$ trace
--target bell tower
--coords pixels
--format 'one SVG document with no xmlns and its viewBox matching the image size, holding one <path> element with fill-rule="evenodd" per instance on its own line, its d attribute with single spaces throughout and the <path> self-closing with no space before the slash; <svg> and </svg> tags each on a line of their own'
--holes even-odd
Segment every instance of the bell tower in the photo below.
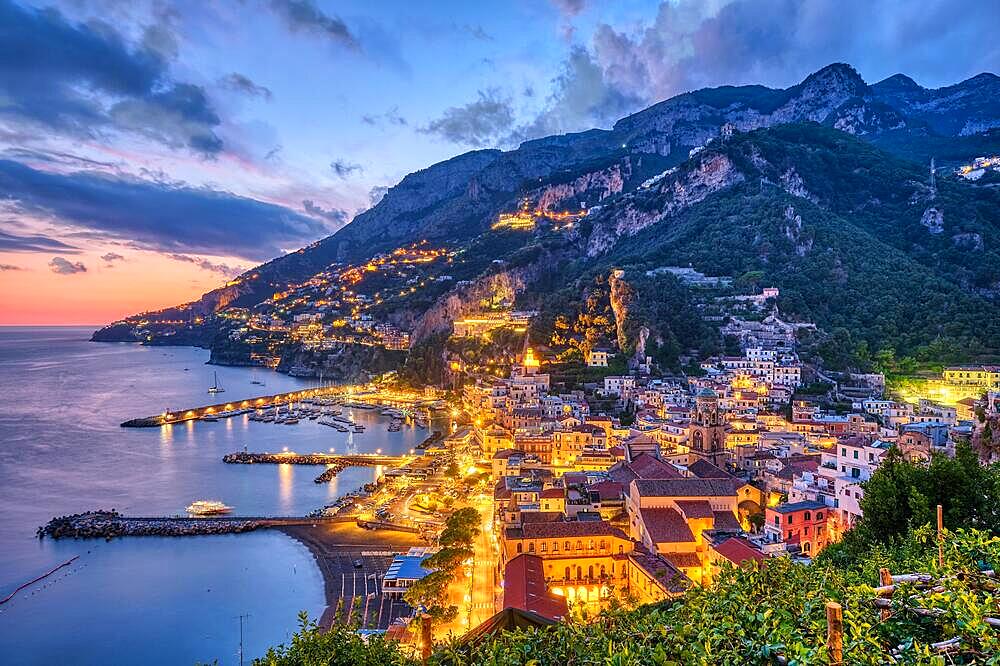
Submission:
<svg viewBox="0 0 1000 666">
<path fill-rule="evenodd" d="M 689 429 L 688 445 L 689 449 L 688 464 L 692 464 L 699 459 L 703 459 L 724 470 L 729 457 L 725 447 L 725 434 L 726 426 L 719 409 L 718 396 L 711 388 L 705 388 L 698 392 L 695 399 L 696 405 Z"/>
</svg>

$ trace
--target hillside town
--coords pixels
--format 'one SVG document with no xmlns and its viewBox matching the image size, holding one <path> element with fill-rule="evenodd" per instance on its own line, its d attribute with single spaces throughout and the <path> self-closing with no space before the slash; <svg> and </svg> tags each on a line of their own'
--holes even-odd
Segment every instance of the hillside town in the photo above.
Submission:
<svg viewBox="0 0 1000 666">
<path fill-rule="evenodd" d="M 835 394 L 847 399 L 847 409 L 832 410 L 827 402 L 800 393 L 807 371 L 796 352 L 794 330 L 774 313 L 750 327 L 737 321 L 733 331 L 744 330 L 741 355 L 705 358 L 696 376 L 652 377 L 639 367 L 626 374 L 608 374 L 618 352 L 611 346 L 590 349 L 585 364 L 599 378 L 567 391 L 552 379 L 560 364 L 544 359 L 526 342 L 506 377 L 470 371 L 453 393 L 466 425 L 442 443 L 437 452 L 454 457 L 469 475 L 488 474 L 490 488 L 466 499 L 482 511 L 483 550 L 475 550 L 476 567 L 491 562 L 492 587 L 480 571 L 453 584 L 473 590 L 465 598 L 469 615 L 485 604 L 491 612 L 514 607 L 552 620 L 588 616 L 608 607 L 653 602 L 675 597 L 696 586 L 710 586 L 725 566 L 744 566 L 778 557 L 805 564 L 842 537 L 862 516 L 863 486 L 893 448 L 908 461 L 926 462 L 935 454 L 953 455 L 958 442 L 970 443 L 978 421 L 1000 414 L 1000 366 L 951 366 L 924 387 L 929 397 L 887 395 L 882 375 L 848 376 Z M 454 323 L 454 336 L 488 336 L 509 325 L 523 332 L 534 312 L 466 318 Z M 432 548 L 398 556 L 394 568 L 407 571 L 409 587 L 433 571 L 417 565 Z M 434 630 L 439 640 L 455 628 L 447 623 Z"/>
</svg>

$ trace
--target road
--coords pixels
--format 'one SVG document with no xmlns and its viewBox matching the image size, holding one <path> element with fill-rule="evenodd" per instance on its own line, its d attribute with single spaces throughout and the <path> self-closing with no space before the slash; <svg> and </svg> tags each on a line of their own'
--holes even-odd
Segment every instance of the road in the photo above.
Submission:
<svg viewBox="0 0 1000 666">
<path fill-rule="evenodd" d="M 482 517 L 481 531 L 474 545 L 474 556 L 471 592 L 470 627 L 474 628 L 492 616 L 502 606 L 496 572 L 499 554 L 497 541 L 493 529 L 492 502 L 484 496 L 479 496 L 473 504 Z"/>
</svg>

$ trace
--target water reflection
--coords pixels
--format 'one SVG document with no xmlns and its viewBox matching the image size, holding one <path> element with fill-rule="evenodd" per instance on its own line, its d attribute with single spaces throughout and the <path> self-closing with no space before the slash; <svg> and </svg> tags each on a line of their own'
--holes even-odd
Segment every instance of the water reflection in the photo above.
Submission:
<svg viewBox="0 0 1000 666">
<path fill-rule="evenodd" d="M 291 514 L 293 505 L 294 465 L 288 464 L 278 464 L 279 490 L 279 503 L 282 514 Z"/>
</svg>

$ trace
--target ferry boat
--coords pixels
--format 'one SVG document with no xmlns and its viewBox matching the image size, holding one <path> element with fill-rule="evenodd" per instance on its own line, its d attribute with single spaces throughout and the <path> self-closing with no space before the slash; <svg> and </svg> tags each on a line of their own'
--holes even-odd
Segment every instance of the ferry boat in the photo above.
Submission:
<svg viewBox="0 0 1000 666">
<path fill-rule="evenodd" d="M 225 514 L 231 512 L 232 508 L 219 501 L 198 500 L 189 505 L 185 510 L 190 514 L 196 516 L 208 516 Z"/>
<path fill-rule="evenodd" d="M 214 382 L 212 386 L 208 388 L 207 392 L 210 394 L 214 394 L 224 392 L 224 387 L 220 386 L 218 381 L 217 372 L 213 372 Z"/>
</svg>

